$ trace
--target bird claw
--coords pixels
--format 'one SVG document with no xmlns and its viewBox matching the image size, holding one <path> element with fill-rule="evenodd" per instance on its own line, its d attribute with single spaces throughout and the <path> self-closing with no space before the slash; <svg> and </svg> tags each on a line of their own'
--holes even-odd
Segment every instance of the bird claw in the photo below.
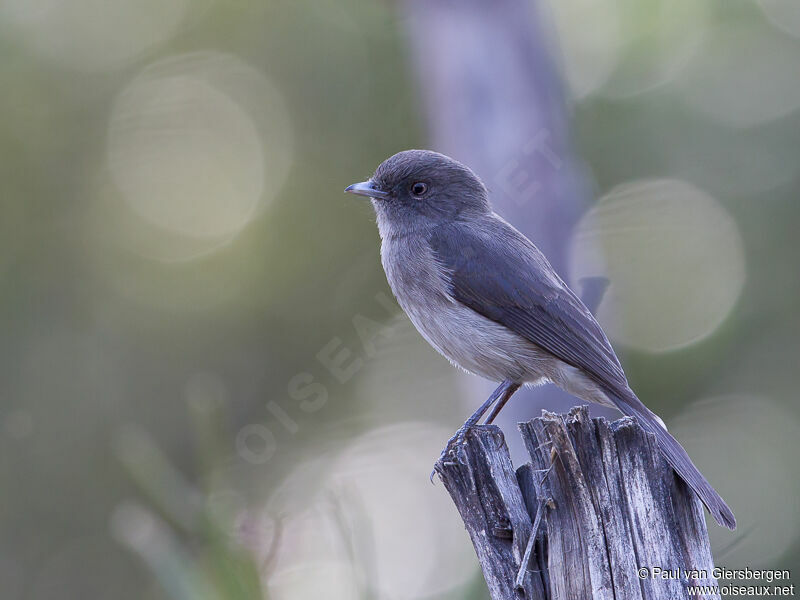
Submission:
<svg viewBox="0 0 800 600">
<path fill-rule="evenodd" d="M 430 477 L 432 484 L 434 475 L 443 467 L 464 465 L 460 459 L 458 449 L 465 443 L 467 428 L 460 428 L 455 434 L 447 443 L 435 465 Z"/>
</svg>

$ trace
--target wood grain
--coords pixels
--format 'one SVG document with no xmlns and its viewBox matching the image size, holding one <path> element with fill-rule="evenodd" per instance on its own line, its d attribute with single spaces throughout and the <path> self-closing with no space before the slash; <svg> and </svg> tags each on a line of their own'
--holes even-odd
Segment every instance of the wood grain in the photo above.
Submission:
<svg viewBox="0 0 800 600">
<path fill-rule="evenodd" d="M 460 514 L 469 533 L 493 600 L 517 598 L 564 600 L 606 599 L 663 600 L 687 597 L 686 586 L 717 584 L 711 575 L 713 564 L 702 505 L 662 458 L 652 436 L 643 431 L 634 420 L 626 418 L 610 423 L 601 418 L 590 419 L 586 407 L 578 407 L 563 415 L 544 412 L 542 417 L 518 425 L 531 461 L 514 472 L 502 432 L 495 426 L 477 426 L 469 432 L 458 464 L 439 464 L 436 469 Z M 640 577 L 640 570 L 656 567 L 679 570 L 673 578 Z M 538 513 L 541 524 L 537 536 L 529 546 L 532 524 Z M 688 570 L 705 570 L 709 577 L 694 579 Z M 526 548 L 530 557 L 524 561 Z"/>
</svg>

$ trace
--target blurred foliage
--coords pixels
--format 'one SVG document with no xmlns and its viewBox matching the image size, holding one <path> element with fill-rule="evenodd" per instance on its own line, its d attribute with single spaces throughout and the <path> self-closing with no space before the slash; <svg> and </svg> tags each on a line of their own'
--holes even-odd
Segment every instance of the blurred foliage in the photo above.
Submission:
<svg viewBox="0 0 800 600">
<path fill-rule="evenodd" d="M 455 402 L 457 374 L 375 295 L 387 293 L 370 206 L 340 193 L 397 150 L 427 145 L 413 76 L 408 72 L 403 21 L 390 3 L 320 0 L 64 3 L 0 0 L 0 399 L 0 583 L 3 598 L 173 598 L 430 597 L 483 597 L 468 542 L 441 489 L 427 485 L 425 467 L 466 411 Z M 800 557 L 795 384 L 800 335 L 799 237 L 800 25 L 793 0 L 586 2 L 571 0 L 553 8 L 573 97 L 575 138 L 600 196 L 629 181 L 667 178 L 686 182 L 713 199 L 737 226 L 744 254 L 744 287 L 709 336 L 665 353 L 620 346 L 631 382 L 648 405 L 685 431 L 689 453 L 712 467 L 721 493 L 756 526 L 719 564 L 788 569 Z M 352 352 L 353 376 L 337 378 L 317 356 L 325 350 Z M 363 344 L 356 314 L 387 328 L 375 347 Z M 386 463 L 406 479 L 402 491 L 378 476 Z M 759 512 L 759 494 L 788 493 Z M 714 532 L 718 549 L 738 539 Z M 748 456 L 757 467 L 743 474 L 737 465 Z"/>
</svg>

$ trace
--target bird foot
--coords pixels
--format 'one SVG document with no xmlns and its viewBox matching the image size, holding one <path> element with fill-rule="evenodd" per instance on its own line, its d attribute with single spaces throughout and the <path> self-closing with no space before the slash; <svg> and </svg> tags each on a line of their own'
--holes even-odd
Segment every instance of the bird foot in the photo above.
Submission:
<svg viewBox="0 0 800 600">
<path fill-rule="evenodd" d="M 462 463 L 459 450 L 465 441 L 468 428 L 463 426 L 448 441 L 439 458 L 436 462 L 430 475 L 430 479 L 432 483 L 435 474 L 440 471 L 443 467 L 450 466 L 462 465 Z"/>
</svg>

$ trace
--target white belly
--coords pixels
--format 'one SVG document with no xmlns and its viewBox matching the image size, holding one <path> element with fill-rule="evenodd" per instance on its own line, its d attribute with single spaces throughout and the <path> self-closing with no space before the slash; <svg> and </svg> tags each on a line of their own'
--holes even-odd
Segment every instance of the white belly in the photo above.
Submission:
<svg viewBox="0 0 800 600">
<path fill-rule="evenodd" d="M 535 383 L 551 381 L 568 391 L 589 401 L 604 403 L 608 401 L 590 379 L 516 333 L 457 302 L 450 296 L 448 284 L 425 245 L 411 238 L 385 241 L 382 247 L 383 263 L 389 283 L 399 303 L 423 337 L 439 352 L 455 365 L 467 371 L 497 382 L 508 379 L 518 383 Z M 386 260 L 387 251 L 394 253 L 394 261 Z"/>
<path fill-rule="evenodd" d="M 548 374 L 548 365 L 554 361 L 550 355 L 543 353 L 534 345 L 502 326 L 484 317 L 452 299 L 449 292 L 448 285 L 425 244 L 413 238 L 384 241 L 382 248 L 383 265 L 390 285 L 399 303 L 423 337 L 439 352 L 457 366 L 467 371 L 494 381 L 509 379 L 521 383 L 538 381 Z M 387 253 L 393 253 L 394 260 L 386 261 Z"/>
<path fill-rule="evenodd" d="M 454 302 L 444 301 L 425 314 L 411 308 L 405 310 L 416 327 L 429 343 L 454 364 L 465 370 L 495 381 L 507 379 L 520 383 L 537 381 L 546 375 L 546 365 L 551 359 L 521 337 L 465 307 Z"/>
</svg>

